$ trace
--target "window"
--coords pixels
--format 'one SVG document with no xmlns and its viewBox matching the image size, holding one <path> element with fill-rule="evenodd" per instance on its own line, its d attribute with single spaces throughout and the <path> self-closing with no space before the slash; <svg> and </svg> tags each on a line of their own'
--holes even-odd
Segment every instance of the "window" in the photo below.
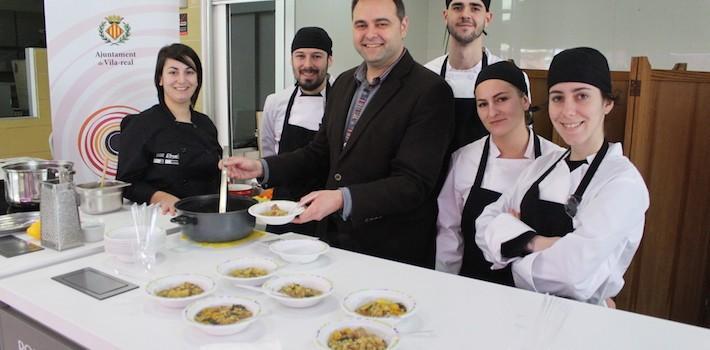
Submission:
<svg viewBox="0 0 710 350">
<path fill-rule="evenodd" d="M 5 0 L 0 3 L 0 118 L 27 116 L 33 115 L 30 107 L 33 96 L 32 86 L 27 79 L 32 75 L 27 74 L 28 67 L 26 49 L 36 47 L 46 48 L 46 39 L 44 26 L 44 8 L 42 0 Z"/>
<path fill-rule="evenodd" d="M 256 147 L 256 112 L 263 110 L 264 101 L 268 95 L 274 92 L 275 72 L 275 6 L 274 1 L 260 1 L 255 2 L 230 4 L 229 9 L 229 51 L 231 60 L 230 65 L 230 114 L 232 130 L 232 148 Z"/>
</svg>

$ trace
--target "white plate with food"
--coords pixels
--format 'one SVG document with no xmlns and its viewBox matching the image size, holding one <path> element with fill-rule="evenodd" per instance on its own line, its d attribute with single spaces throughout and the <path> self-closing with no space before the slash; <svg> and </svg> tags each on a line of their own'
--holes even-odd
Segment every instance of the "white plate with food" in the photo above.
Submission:
<svg viewBox="0 0 710 350">
<path fill-rule="evenodd" d="M 396 348 L 399 343 L 400 337 L 398 331 L 391 326 L 385 323 L 369 319 L 361 318 L 350 318 L 328 323 L 321 327 L 317 332 L 315 342 L 319 349 L 328 350 L 364 349 L 381 350 L 392 350 Z"/>
<path fill-rule="evenodd" d="M 217 271 L 220 276 L 238 286 L 260 286 L 273 275 L 280 266 L 273 260 L 268 258 L 258 257 L 243 257 L 226 261 L 217 266 Z"/>
<path fill-rule="evenodd" d="M 315 239 L 304 238 L 306 239 L 289 239 L 279 240 L 272 243 L 269 246 L 270 251 L 278 255 L 282 259 L 291 263 L 309 263 L 315 261 L 321 255 L 326 253 L 329 249 L 329 245 L 322 241 Z"/>
<path fill-rule="evenodd" d="M 269 280 L 263 285 L 263 291 L 270 297 L 285 306 L 296 308 L 305 308 L 313 306 L 319 303 L 333 292 L 333 285 L 331 281 L 323 277 L 317 275 L 303 274 L 296 274 L 277 277 Z"/>
<path fill-rule="evenodd" d="M 399 291 L 386 289 L 368 289 L 354 292 L 346 296 L 342 301 L 341 306 L 348 315 L 352 316 L 372 319 L 385 322 L 391 325 L 395 325 L 404 319 L 413 315 L 416 310 L 416 303 L 413 297 L 405 293 Z"/>
<path fill-rule="evenodd" d="M 300 206 L 298 202 L 283 200 L 273 200 L 259 203 L 252 205 L 248 210 L 249 214 L 250 214 L 264 223 L 268 225 L 283 225 L 291 222 L 294 218 L 302 213 L 306 209 L 302 206 Z"/>
<path fill-rule="evenodd" d="M 184 319 L 190 325 L 210 335 L 228 335 L 237 333 L 242 331 L 257 319 L 261 312 L 261 305 L 256 301 L 248 298 L 225 296 L 215 296 L 198 300 L 189 305 L 183 312 Z"/>
<path fill-rule="evenodd" d="M 217 286 L 215 281 L 211 278 L 207 276 L 198 274 L 175 274 L 156 279 L 148 283 L 145 288 L 146 292 L 150 298 L 167 307 L 174 308 L 183 308 L 194 301 L 208 296 L 214 292 Z"/>
</svg>

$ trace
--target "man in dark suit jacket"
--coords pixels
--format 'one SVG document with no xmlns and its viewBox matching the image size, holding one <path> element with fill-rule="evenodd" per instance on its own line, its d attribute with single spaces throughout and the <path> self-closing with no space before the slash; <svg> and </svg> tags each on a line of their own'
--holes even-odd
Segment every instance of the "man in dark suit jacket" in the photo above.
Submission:
<svg viewBox="0 0 710 350">
<path fill-rule="evenodd" d="M 322 221 L 317 232 L 332 245 L 344 249 L 426 267 L 433 267 L 435 247 L 436 194 L 434 190 L 453 131 L 453 94 L 444 80 L 414 61 L 402 44 L 409 24 L 401 1 L 355 0 L 353 4 L 353 34 L 355 47 L 364 59 L 363 64 L 341 74 L 332 87 L 321 127 L 313 141 L 307 146 L 296 151 L 258 161 L 235 157 L 223 161 L 231 176 L 243 178 L 263 177 L 263 182 L 270 186 L 301 182 L 324 173 L 328 174 L 325 190 L 312 192 L 301 199 L 301 203 L 309 206 L 294 222 Z"/>
</svg>

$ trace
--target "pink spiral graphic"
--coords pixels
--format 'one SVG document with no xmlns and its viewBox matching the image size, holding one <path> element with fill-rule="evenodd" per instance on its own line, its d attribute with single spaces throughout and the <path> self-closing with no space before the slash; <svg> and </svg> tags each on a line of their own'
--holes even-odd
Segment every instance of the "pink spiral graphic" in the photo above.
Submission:
<svg viewBox="0 0 710 350">
<path fill-rule="evenodd" d="M 118 150 L 118 142 L 120 134 L 120 125 L 121 121 L 126 115 L 139 113 L 140 111 L 130 106 L 116 105 L 104 107 L 94 112 L 86 118 L 82 124 L 78 135 L 77 146 L 80 152 L 81 158 L 89 169 L 97 175 L 101 175 L 105 163 L 108 162 L 108 165 L 106 174 L 111 177 L 115 177 L 117 172 Z"/>
</svg>

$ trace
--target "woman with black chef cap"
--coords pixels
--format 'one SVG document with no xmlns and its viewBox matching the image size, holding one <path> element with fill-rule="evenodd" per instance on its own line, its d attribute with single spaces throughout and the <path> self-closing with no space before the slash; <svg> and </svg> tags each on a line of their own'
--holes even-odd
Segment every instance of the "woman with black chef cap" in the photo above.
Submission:
<svg viewBox="0 0 710 350">
<path fill-rule="evenodd" d="M 623 155 L 621 143 L 607 143 L 604 137 L 604 120 L 614 105 L 609 67 L 606 59 L 599 51 L 589 48 L 576 48 L 563 51 L 554 57 L 548 72 L 549 113 L 552 124 L 569 148 L 539 158 L 521 174 L 513 188 L 505 191 L 500 199 L 486 208 L 476 222 L 476 241 L 487 260 L 493 263 L 493 268 L 511 267 L 515 286 L 537 292 L 546 293 L 596 304 L 605 304 L 618 294 L 624 283 L 623 277 L 641 240 L 649 197 L 644 181 L 634 165 Z"/>
<path fill-rule="evenodd" d="M 217 139 L 217 130 L 209 117 L 193 109 L 202 84 L 202 69 L 199 57 L 190 47 L 177 43 L 162 48 L 158 54 L 154 80 L 158 95 L 159 103 L 139 114 L 125 117 L 121 123 L 120 147 L 117 179 L 131 184 L 124 192 L 124 197 L 137 203 L 155 203 L 161 206 L 163 213 L 175 214 L 175 203 L 181 198 L 198 195 L 217 193 L 219 188 L 220 173 L 217 166 L 221 153 L 221 148 Z"/>
<path fill-rule="evenodd" d="M 512 285 L 511 269 L 491 270 L 491 263 L 487 262 L 476 244 L 474 221 L 488 204 L 495 202 L 504 190 L 513 186 L 519 174 L 537 158 L 562 148 L 535 134 L 529 124 L 530 99 L 527 78 L 523 72 L 511 62 L 502 61 L 483 68 L 475 82 L 475 89 L 477 116 L 490 134 L 457 150 L 452 156 L 450 170 L 438 198 L 436 269 L 501 284 Z"/>
</svg>

